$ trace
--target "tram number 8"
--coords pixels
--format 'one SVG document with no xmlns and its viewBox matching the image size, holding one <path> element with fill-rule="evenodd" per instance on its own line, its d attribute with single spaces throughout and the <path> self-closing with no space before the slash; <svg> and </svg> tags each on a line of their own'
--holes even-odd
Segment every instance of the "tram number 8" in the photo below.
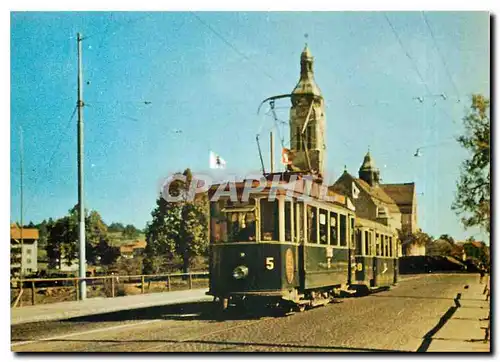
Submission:
<svg viewBox="0 0 500 362">
<path fill-rule="evenodd" d="M 266 257 L 266 269 L 270 270 L 274 269 L 274 257 Z"/>
</svg>

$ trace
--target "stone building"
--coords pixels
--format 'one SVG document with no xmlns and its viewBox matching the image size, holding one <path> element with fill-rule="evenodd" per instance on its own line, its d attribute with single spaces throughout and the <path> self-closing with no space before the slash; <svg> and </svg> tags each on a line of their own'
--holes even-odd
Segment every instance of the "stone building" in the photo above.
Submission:
<svg viewBox="0 0 500 362">
<path fill-rule="evenodd" d="M 416 209 L 417 211 L 415 188 L 415 184 L 381 184 L 380 173 L 369 151 L 365 156 L 361 166 L 358 172 L 358 178 L 354 177 L 345 170 L 339 178 L 330 188 L 333 191 L 345 195 L 352 199 L 356 210 L 356 214 L 360 221 L 367 220 L 381 224 L 388 228 L 394 235 L 398 236 L 403 235 L 403 231 L 415 232 L 417 228 Z M 419 248 L 418 255 L 423 251 L 425 255 L 425 247 L 421 251 Z M 401 246 L 399 242 L 399 253 L 402 254 Z"/>
<path fill-rule="evenodd" d="M 11 276 L 15 277 L 21 275 L 21 267 L 22 269 L 22 275 L 28 275 L 37 272 L 38 268 L 38 262 L 37 258 L 38 250 L 38 244 L 39 234 L 38 229 L 32 228 L 25 228 L 21 229 L 17 224 L 12 224 L 10 229 L 11 243 L 11 262 L 10 266 L 11 270 Z"/>
</svg>

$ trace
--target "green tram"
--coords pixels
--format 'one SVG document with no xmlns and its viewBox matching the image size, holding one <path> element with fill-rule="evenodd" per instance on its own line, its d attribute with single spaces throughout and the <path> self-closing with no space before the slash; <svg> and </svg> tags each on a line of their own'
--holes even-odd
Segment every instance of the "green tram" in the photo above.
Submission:
<svg viewBox="0 0 500 362">
<path fill-rule="evenodd" d="M 210 280 L 208 293 L 225 309 L 229 306 L 277 306 L 287 309 L 302 311 L 307 307 L 329 303 L 340 291 L 353 285 L 371 288 L 392 285 L 397 279 L 397 254 L 395 250 L 396 238 L 387 230 L 382 230 L 378 224 L 365 220 L 356 220 L 354 207 L 347 198 L 324 189 L 317 183 L 300 180 L 291 184 L 282 178 L 276 187 L 269 180 L 262 190 L 250 193 L 245 201 L 244 182 L 232 184 L 234 193 L 229 197 L 229 185 L 224 189 L 223 196 L 216 198 L 220 185 L 214 185 L 209 189 L 210 205 Z M 330 197 L 328 201 L 320 197 L 322 192 Z"/>
</svg>

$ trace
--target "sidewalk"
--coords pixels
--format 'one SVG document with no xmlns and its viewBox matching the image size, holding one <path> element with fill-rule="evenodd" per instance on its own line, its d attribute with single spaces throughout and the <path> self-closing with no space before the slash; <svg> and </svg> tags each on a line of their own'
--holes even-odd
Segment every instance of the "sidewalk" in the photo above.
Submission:
<svg viewBox="0 0 500 362">
<path fill-rule="evenodd" d="M 483 292 L 485 287 L 489 282 L 489 278 L 485 278 L 484 283 L 480 285 L 478 276 L 477 281 L 468 285 L 468 288 L 460 291 L 461 295 L 455 302 L 455 311 L 438 332 L 432 337 L 432 341 L 427 351 L 430 352 L 490 352 L 490 341 L 485 341 L 486 331 L 489 324 L 490 306 L 490 300 L 486 301 L 486 296 Z"/>
<path fill-rule="evenodd" d="M 149 307 L 187 302 L 204 301 L 209 301 L 214 298 L 204 294 L 209 289 L 195 289 L 191 290 L 158 293 L 154 293 L 111 298 L 93 298 L 82 301 L 75 301 L 47 304 L 43 304 L 18 308 L 11 308 L 11 325 L 43 321 L 60 320 L 83 316 Z"/>
</svg>

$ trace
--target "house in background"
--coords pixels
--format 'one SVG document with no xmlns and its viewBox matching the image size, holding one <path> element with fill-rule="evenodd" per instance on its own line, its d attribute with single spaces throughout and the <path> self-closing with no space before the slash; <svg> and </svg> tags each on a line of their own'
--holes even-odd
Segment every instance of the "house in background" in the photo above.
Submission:
<svg viewBox="0 0 500 362">
<path fill-rule="evenodd" d="M 11 224 L 10 232 L 11 238 L 11 276 L 16 277 L 21 275 L 19 274 L 27 275 L 38 272 L 37 262 L 39 231 L 35 228 L 21 228 L 16 224 Z"/>
<path fill-rule="evenodd" d="M 121 246 L 120 247 L 120 253 L 121 257 L 128 259 L 134 258 L 134 257 L 142 255 L 147 244 L 148 243 L 144 240 L 137 240 L 133 243 L 125 244 Z"/>
<path fill-rule="evenodd" d="M 358 179 L 345 171 L 340 177 L 329 189 L 351 198 L 356 209 L 357 220 L 361 221 L 365 219 L 386 226 L 396 236 L 414 233 L 418 230 L 417 221 L 417 203 L 414 183 L 388 184 L 382 184 L 379 171 L 369 151 L 365 156 L 358 172 Z M 404 252 L 409 252 L 413 255 L 425 255 L 425 245 L 409 245 L 407 240 L 401 240 L 397 244 L 398 255 L 408 255 Z M 401 245 L 406 242 L 406 246 Z"/>
<path fill-rule="evenodd" d="M 402 244 L 402 255 L 405 256 L 425 256 L 426 254 L 426 244 L 423 242 L 414 238 L 406 238 L 408 239 L 402 241 L 401 246 Z"/>
</svg>

